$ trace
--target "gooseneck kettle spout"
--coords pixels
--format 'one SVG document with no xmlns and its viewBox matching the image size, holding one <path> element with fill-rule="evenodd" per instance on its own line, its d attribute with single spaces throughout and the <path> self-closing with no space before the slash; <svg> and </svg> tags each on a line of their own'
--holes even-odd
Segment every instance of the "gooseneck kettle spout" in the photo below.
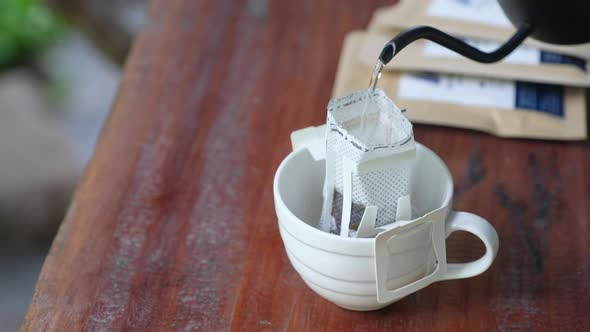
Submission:
<svg viewBox="0 0 590 332">
<path fill-rule="evenodd" d="M 400 33 L 385 45 L 379 57 L 382 63 L 386 64 L 406 46 L 419 39 L 427 39 L 475 61 L 485 63 L 491 63 L 499 61 L 508 55 L 525 40 L 532 30 L 532 27 L 524 22 L 509 40 L 492 52 L 484 52 L 472 46 L 461 40 L 433 27 L 427 26 L 420 26 L 408 29 Z"/>
</svg>

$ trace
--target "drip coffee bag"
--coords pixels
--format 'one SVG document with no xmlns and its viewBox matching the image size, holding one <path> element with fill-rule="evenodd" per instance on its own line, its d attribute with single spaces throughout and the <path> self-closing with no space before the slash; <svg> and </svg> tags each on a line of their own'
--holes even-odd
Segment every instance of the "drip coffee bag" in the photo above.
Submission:
<svg viewBox="0 0 590 332">
<path fill-rule="evenodd" d="M 362 219 L 373 219 L 368 221 L 377 228 L 397 221 L 398 203 L 401 199 L 407 202 L 409 198 L 409 182 L 415 151 L 415 144 L 411 124 L 402 112 L 385 94 L 381 89 L 366 89 L 332 101 L 328 105 L 326 136 L 326 177 L 324 187 L 324 203 L 319 228 L 325 231 L 338 234 L 346 237 L 355 236 Z"/>
</svg>

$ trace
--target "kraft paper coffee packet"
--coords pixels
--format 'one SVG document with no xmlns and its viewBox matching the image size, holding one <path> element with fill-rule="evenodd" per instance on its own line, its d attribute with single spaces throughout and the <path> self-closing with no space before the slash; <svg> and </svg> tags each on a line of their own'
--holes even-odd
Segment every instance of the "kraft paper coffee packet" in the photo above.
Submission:
<svg viewBox="0 0 590 332">
<path fill-rule="evenodd" d="M 524 81 L 590 87 L 590 73 L 588 69 L 586 60 L 578 57 L 545 51 L 531 46 L 521 46 L 500 62 L 489 64 L 479 63 L 466 58 L 433 42 L 421 39 L 415 42 L 397 55 L 384 69 L 389 70 L 423 71 L 501 79 L 520 80 Z M 393 30 L 386 34 L 374 31 L 367 34 L 359 52 L 359 61 L 370 66 L 379 55 L 383 47 L 393 36 L 397 35 L 400 31 Z M 500 43 L 487 40 L 467 38 L 466 42 L 479 49 L 486 51 L 492 51 L 499 47 Z"/>
<path fill-rule="evenodd" d="M 462 76 L 428 73 L 402 73 L 395 71 L 384 71 L 378 84 L 396 103 L 399 107 L 407 109 L 406 114 L 412 122 L 463 128 L 482 131 L 502 137 L 511 137 L 564 140 L 577 140 L 586 138 L 585 92 L 583 88 L 506 80 L 495 80 Z M 346 37 L 340 59 L 333 92 L 334 97 L 342 96 L 366 87 L 368 80 L 367 73 L 371 71 L 371 67 L 359 61 L 359 52 L 368 33 L 360 32 L 352 32 Z"/>
<path fill-rule="evenodd" d="M 401 0 L 398 4 L 377 10 L 368 29 L 395 29 L 399 30 L 418 25 L 427 25 L 435 27 L 453 35 L 461 37 L 482 38 L 502 43 L 509 39 L 516 30 L 505 15 L 496 0 Z M 546 51 L 590 59 L 590 44 L 574 45 L 554 45 L 545 43 L 529 38 L 523 43 L 528 46 L 539 48 Z"/>
</svg>

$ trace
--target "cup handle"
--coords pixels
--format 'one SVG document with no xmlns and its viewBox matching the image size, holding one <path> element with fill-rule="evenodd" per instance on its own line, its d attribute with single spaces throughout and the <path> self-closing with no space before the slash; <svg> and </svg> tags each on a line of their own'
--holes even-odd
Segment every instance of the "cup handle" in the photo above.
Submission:
<svg viewBox="0 0 590 332">
<path fill-rule="evenodd" d="M 499 239 L 497 233 L 490 223 L 477 215 L 465 212 L 456 212 L 452 211 L 448 217 L 446 222 L 445 231 L 447 237 L 452 233 L 458 231 L 466 231 L 475 235 L 483 242 L 486 248 L 485 254 L 477 260 L 466 263 L 451 263 L 447 264 L 447 270 L 440 280 L 446 280 L 468 278 L 481 274 L 488 269 L 494 260 L 497 254 L 499 246 Z"/>
</svg>

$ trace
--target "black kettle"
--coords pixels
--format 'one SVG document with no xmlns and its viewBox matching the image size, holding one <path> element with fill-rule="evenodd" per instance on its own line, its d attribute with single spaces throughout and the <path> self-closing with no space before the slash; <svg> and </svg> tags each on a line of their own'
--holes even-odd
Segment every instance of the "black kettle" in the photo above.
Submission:
<svg viewBox="0 0 590 332">
<path fill-rule="evenodd" d="M 498 0 L 500 5 L 507 16 L 517 30 L 511 38 L 493 52 L 483 52 L 467 44 L 461 40 L 447 34 L 435 28 L 427 26 L 419 26 L 403 31 L 385 45 L 379 58 L 383 64 L 387 63 L 406 46 L 416 40 L 422 38 L 430 40 L 454 51 L 466 57 L 479 62 L 490 63 L 499 61 L 509 54 L 529 36 L 538 40 L 553 44 L 578 44 L 590 42 L 590 27 L 585 26 L 590 22 L 590 0 Z"/>
<path fill-rule="evenodd" d="M 553 44 L 578 44 L 590 42 L 590 1 L 586 0 L 499 0 L 499 3 L 506 15 L 515 27 L 519 27 L 526 23 L 531 26 L 530 36 L 541 41 Z"/>
</svg>

